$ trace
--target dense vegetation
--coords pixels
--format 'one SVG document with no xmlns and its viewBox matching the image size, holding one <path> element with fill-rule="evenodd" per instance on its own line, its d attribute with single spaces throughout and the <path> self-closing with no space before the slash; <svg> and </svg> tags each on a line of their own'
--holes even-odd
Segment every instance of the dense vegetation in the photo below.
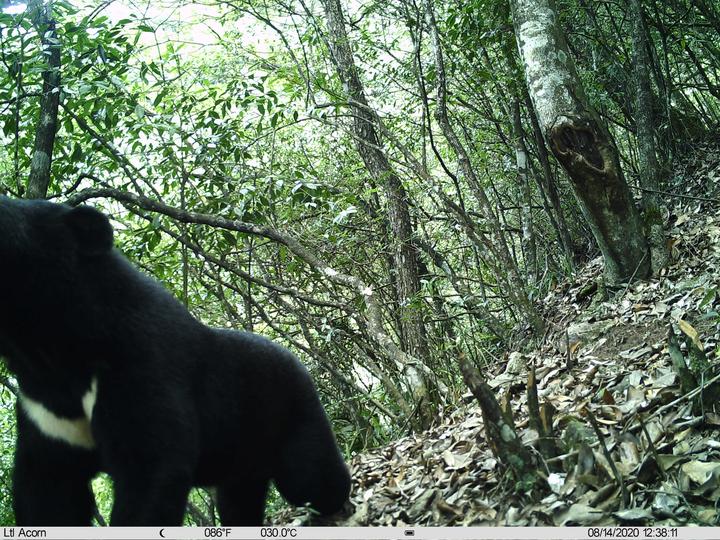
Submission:
<svg viewBox="0 0 720 540">
<path fill-rule="evenodd" d="M 165 283 L 204 323 L 256 331 L 287 344 L 311 369 L 342 446 L 349 455 L 432 425 L 441 410 L 454 408 L 467 388 L 468 369 L 480 369 L 514 344 L 543 339 L 543 297 L 584 262 L 603 254 L 608 288 L 662 269 L 662 224 L 667 214 L 656 195 L 666 190 L 672 160 L 717 127 L 720 116 L 720 3 L 710 0 L 592 2 L 584 0 L 457 0 L 450 2 L 400 0 L 351 3 L 334 0 L 130 1 L 97 3 L 72 0 L 4 2 L 0 18 L 0 192 L 96 205 L 113 215 L 120 249 L 136 264 Z M 543 101 L 542 72 L 533 71 L 525 15 L 550 12 L 557 69 L 567 69 L 574 124 L 556 129 Z M 12 523 L 8 494 L 12 451 L 15 384 L 0 365 L 0 523 Z M 188 519 L 202 524 L 212 503 L 198 491 Z M 110 496 L 105 483 L 97 484 L 102 514 L 106 512 Z M 597 195 L 597 168 L 614 191 Z M 589 148 L 588 167 L 571 158 Z"/>
</svg>

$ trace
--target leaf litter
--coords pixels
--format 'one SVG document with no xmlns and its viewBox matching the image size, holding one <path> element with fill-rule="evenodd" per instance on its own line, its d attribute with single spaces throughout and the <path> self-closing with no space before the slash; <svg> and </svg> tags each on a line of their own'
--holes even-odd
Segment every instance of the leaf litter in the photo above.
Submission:
<svg viewBox="0 0 720 540">
<path fill-rule="evenodd" d="M 589 284 L 600 281 L 602 262 L 598 258 L 579 270 L 574 280 L 559 286 L 543 300 L 550 330 L 542 346 L 528 354 L 515 351 L 485 374 L 498 396 L 509 391 L 518 434 L 526 444 L 535 446 L 539 435 L 528 426 L 525 388 L 528 365 L 535 365 L 540 400 L 555 407 L 553 428 L 565 453 L 540 466 L 539 474 L 546 482 L 545 489 L 526 493 L 518 491 L 486 444 L 481 413 L 474 401 L 443 416 L 435 427 L 353 457 L 350 463 L 354 487 L 344 515 L 322 519 L 305 509 L 284 508 L 271 516 L 272 523 L 297 525 L 320 524 L 343 526 L 479 526 L 654 525 L 659 526 L 720 525 L 720 408 L 697 411 L 684 393 L 668 347 L 668 329 L 687 341 L 678 346 L 686 356 L 689 342 L 700 348 L 709 363 L 705 377 L 717 376 L 720 360 L 720 202 L 684 199 L 667 201 L 672 207 L 668 237 L 673 259 L 671 265 L 652 281 L 635 283 L 604 301 L 586 294 Z M 675 168 L 675 192 L 702 197 L 720 196 L 720 160 L 708 161 L 706 156 L 720 155 L 720 143 L 706 142 L 701 151 L 683 159 Z M 613 469 L 583 411 L 590 406 L 629 501 L 625 502 Z"/>
</svg>

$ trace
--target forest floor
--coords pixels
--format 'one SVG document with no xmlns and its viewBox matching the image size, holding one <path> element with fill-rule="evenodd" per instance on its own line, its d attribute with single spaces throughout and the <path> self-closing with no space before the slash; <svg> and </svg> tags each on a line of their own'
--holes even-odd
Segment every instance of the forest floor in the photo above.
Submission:
<svg viewBox="0 0 720 540">
<path fill-rule="evenodd" d="M 482 416 L 476 403 L 460 406 L 433 428 L 354 457 L 350 463 L 354 481 L 350 508 L 344 517 L 321 523 L 340 526 L 551 525 L 720 525 L 720 415 L 715 412 L 693 410 L 692 400 L 683 392 L 669 352 L 669 328 L 677 336 L 683 356 L 688 354 L 687 341 L 701 344 L 716 373 L 720 348 L 720 143 L 708 142 L 675 166 L 669 191 L 696 198 L 667 198 L 671 210 L 669 235 L 673 261 L 659 278 L 634 284 L 603 301 L 593 288 L 603 273 L 600 258 L 578 270 L 573 280 L 560 285 L 542 301 L 549 328 L 541 347 L 527 353 L 511 352 L 486 374 L 498 396 L 509 393 L 518 434 L 531 446 L 539 435 L 528 424 L 526 388 L 529 366 L 535 365 L 540 402 L 550 402 L 555 409 L 554 430 L 561 440 L 564 454 L 542 465 L 543 488 L 530 495 L 519 493 L 485 442 Z M 286 510 L 272 516 L 275 524 L 318 524 L 304 509 Z M 600 444 L 584 410 L 590 406 L 605 440 Z M 606 459 L 604 449 L 609 452 L 617 474 Z M 622 490 L 615 478 L 622 477 Z"/>
</svg>

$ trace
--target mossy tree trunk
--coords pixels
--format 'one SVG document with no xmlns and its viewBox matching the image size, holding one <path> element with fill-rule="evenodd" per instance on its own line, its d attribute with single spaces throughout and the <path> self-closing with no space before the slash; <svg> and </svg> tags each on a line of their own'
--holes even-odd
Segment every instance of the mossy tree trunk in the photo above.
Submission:
<svg viewBox="0 0 720 540">
<path fill-rule="evenodd" d="M 530 95 L 534 104 L 542 131 L 554 155 L 568 173 L 581 209 L 604 257 L 606 279 L 610 285 L 625 282 L 635 277 L 641 279 L 650 276 L 651 268 L 648 245 L 642 221 L 620 167 L 618 153 L 610 135 L 587 102 L 569 52 L 558 24 L 556 11 L 553 0 L 511 0 L 514 27 Z"/>
<path fill-rule="evenodd" d="M 655 136 L 655 121 L 653 111 L 654 98 L 650 81 L 650 59 L 648 51 L 649 41 L 644 22 L 644 16 L 640 0 L 630 0 L 629 19 L 633 21 L 632 35 L 635 91 L 635 119 L 638 150 L 639 185 L 647 190 L 643 192 L 643 202 L 644 216 L 651 254 L 652 269 L 656 272 L 668 264 L 669 257 L 664 230 L 662 205 L 656 192 L 659 186 L 659 173 L 660 169 L 656 153 Z"/>
<path fill-rule="evenodd" d="M 538 156 L 542 170 L 542 176 L 536 176 L 538 188 L 552 207 L 552 211 L 545 210 L 556 231 L 564 253 L 569 264 L 573 264 L 574 253 L 572 240 L 562 206 L 559 192 L 558 192 L 556 176 L 552 170 L 549 155 L 531 98 L 525 88 L 523 94 L 523 100 L 527 108 Z"/>
<path fill-rule="evenodd" d="M 401 181 L 385 153 L 375 125 L 376 114 L 367 101 L 364 87 L 357 68 L 345 26 L 345 17 L 339 0 L 322 0 L 328 28 L 327 38 L 332 60 L 347 97 L 353 117 L 353 131 L 358 152 L 369 174 L 383 187 L 387 200 L 387 216 L 393 238 L 393 268 L 400 310 L 401 330 L 406 352 L 427 367 L 431 365 L 425 325 L 418 304 L 420 289 L 417 256 L 412 239 L 413 233 L 407 194 Z M 419 409 L 420 427 L 426 427 L 432 419 L 431 404 L 438 398 L 431 393 L 432 386 L 425 371 L 408 362 L 405 366 L 405 374 Z"/>
<path fill-rule="evenodd" d="M 27 188 L 26 197 L 32 199 L 41 199 L 46 198 L 51 178 L 51 165 L 58 120 L 58 113 L 60 98 L 61 47 L 55 28 L 55 22 L 52 18 L 52 5 L 38 1 L 34 1 L 28 4 L 28 10 L 31 15 L 33 23 L 38 33 L 47 64 L 42 74 L 43 84 L 42 94 L 40 98 L 39 114 Z"/>
</svg>

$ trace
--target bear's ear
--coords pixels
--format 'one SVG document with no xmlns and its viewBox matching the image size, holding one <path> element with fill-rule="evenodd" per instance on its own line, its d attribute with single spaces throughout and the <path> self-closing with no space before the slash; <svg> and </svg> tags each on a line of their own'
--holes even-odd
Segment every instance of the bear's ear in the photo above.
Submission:
<svg viewBox="0 0 720 540">
<path fill-rule="evenodd" d="M 113 246 L 113 229 L 107 217 L 99 211 L 89 206 L 79 206 L 70 210 L 65 216 L 65 221 L 73 233 L 80 246 L 82 252 L 88 255 L 99 255 L 111 250 Z"/>
</svg>

